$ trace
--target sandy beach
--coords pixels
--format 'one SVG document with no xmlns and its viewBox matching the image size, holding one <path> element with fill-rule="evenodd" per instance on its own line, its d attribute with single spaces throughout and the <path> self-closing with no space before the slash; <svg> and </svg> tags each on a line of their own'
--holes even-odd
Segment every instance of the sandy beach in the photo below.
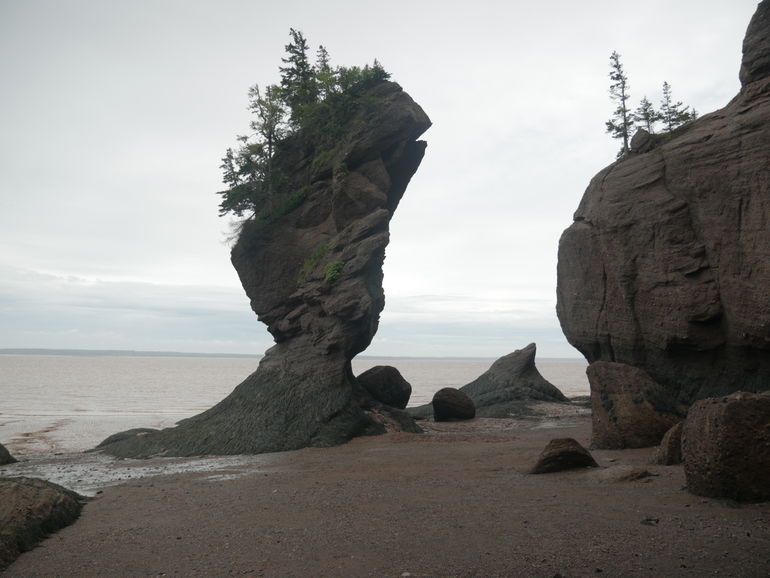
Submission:
<svg viewBox="0 0 770 578">
<path fill-rule="evenodd" d="M 59 474 L 60 480 L 93 495 L 79 520 L 20 557 L 7 571 L 6 576 L 397 576 L 717 576 L 765 577 L 770 575 L 770 503 L 742 505 L 687 494 L 682 466 L 649 466 L 653 449 L 592 452 L 601 468 L 540 475 L 527 473 L 550 438 L 573 437 L 587 446 L 591 419 L 581 414 L 523 420 L 477 420 L 445 424 L 427 423 L 425 435 L 395 434 L 357 439 L 343 446 L 254 456 L 116 461 L 97 454 L 72 454 L 39 458 L 3 469 L 4 476 L 23 469 Z"/>
</svg>

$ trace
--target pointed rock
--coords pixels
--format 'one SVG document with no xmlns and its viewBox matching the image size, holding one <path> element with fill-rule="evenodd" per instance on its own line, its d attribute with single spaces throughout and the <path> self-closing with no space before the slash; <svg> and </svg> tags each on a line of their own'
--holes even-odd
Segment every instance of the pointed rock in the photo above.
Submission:
<svg viewBox="0 0 770 578">
<path fill-rule="evenodd" d="M 2 465 L 14 463 L 17 461 L 4 446 L 0 443 L 0 466 Z"/>
<path fill-rule="evenodd" d="M 535 365 L 536 345 L 532 343 L 522 349 L 515 351 L 495 361 L 488 371 L 472 382 L 462 387 L 461 391 L 470 397 L 475 403 L 478 417 L 508 417 L 521 411 L 522 402 L 533 401 L 566 402 L 568 401 L 559 389 L 542 377 Z"/>
<path fill-rule="evenodd" d="M 566 402 L 570 401 L 555 386 L 542 377 L 535 365 L 536 345 L 532 343 L 527 346 L 500 358 L 484 373 L 472 382 L 459 389 L 474 402 L 477 417 L 506 418 L 525 415 L 531 403 L 536 401 L 557 402 Z M 430 404 L 407 409 L 410 414 L 419 418 L 429 417 L 433 411 Z"/>
</svg>

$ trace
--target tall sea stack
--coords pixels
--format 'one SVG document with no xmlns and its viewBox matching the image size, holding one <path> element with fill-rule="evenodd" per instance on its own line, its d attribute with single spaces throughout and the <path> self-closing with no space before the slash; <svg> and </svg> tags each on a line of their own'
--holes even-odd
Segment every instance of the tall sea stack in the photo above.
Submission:
<svg viewBox="0 0 770 578">
<path fill-rule="evenodd" d="M 384 303 L 382 266 L 389 237 L 389 222 L 424 155 L 426 143 L 417 139 L 431 124 L 421 108 L 395 83 L 383 82 L 370 89 L 365 105 L 342 127 L 330 146 L 329 139 L 302 130 L 289 138 L 277 153 L 274 164 L 287 179 L 268 213 L 246 222 L 232 252 L 232 260 L 253 309 L 275 339 L 276 345 L 267 351 L 257 370 L 216 406 L 163 431 L 126 432 L 106 439 L 99 447 L 116 456 L 127 456 L 261 453 L 340 444 L 356 436 L 395 430 L 420 431 L 406 412 L 378 403 L 356 381 L 351 370 L 351 359 L 371 344 Z"/>
</svg>

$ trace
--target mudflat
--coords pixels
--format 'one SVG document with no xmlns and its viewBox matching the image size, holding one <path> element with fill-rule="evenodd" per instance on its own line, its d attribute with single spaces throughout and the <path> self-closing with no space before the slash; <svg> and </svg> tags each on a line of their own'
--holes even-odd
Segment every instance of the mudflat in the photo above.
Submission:
<svg viewBox="0 0 770 578">
<path fill-rule="evenodd" d="M 231 462 L 186 473 L 139 478 L 106 488 L 87 504 L 80 519 L 19 558 L 6 572 L 8 577 L 53 576 L 495 576 L 763 576 L 770 576 L 770 503 L 745 505 L 697 497 L 686 492 L 682 466 L 650 466 L 653 449 L 591 451 L 600 467 L 539 475 L 527 473 L 550 438 L 573 437 L 587 447 L 590 436 L 590 416 L 562 416 L 530 420 L 484 419 L 444 424 L 425 422 L 428 434 L 393 434 L 357 439 L 342 446 L 269 454 L 256 461 Z M 123 460 L 113 466 L 129 472 L 133 461 Z"/>
</svg>

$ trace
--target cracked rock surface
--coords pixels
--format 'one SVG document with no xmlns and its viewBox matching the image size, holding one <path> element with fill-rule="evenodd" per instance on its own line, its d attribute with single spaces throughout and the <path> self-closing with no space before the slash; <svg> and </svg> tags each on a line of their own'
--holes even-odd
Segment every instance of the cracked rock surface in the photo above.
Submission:
<svg viewBox="0 0 770 578">
<path fill-rule="evenodd" d="M 729 394 L 735 390 L 763 391 L 770 381 L 770 161 L 770 1 L 762 1 L 747 30 L 740 73 L 743 88 L 725 108 L 706 115 L 667 136 L 656 135 L 655 144 L 648 152 L 632 153 L 601 171 L 590 183 L 568 229 L 563 234 L 559 244 L 557 311 L 565 336 L 591 363 L 602 360 L 638 366 L 671 392 L 678 401 L 687 405 L 699 398 Z"/>
</svg>

